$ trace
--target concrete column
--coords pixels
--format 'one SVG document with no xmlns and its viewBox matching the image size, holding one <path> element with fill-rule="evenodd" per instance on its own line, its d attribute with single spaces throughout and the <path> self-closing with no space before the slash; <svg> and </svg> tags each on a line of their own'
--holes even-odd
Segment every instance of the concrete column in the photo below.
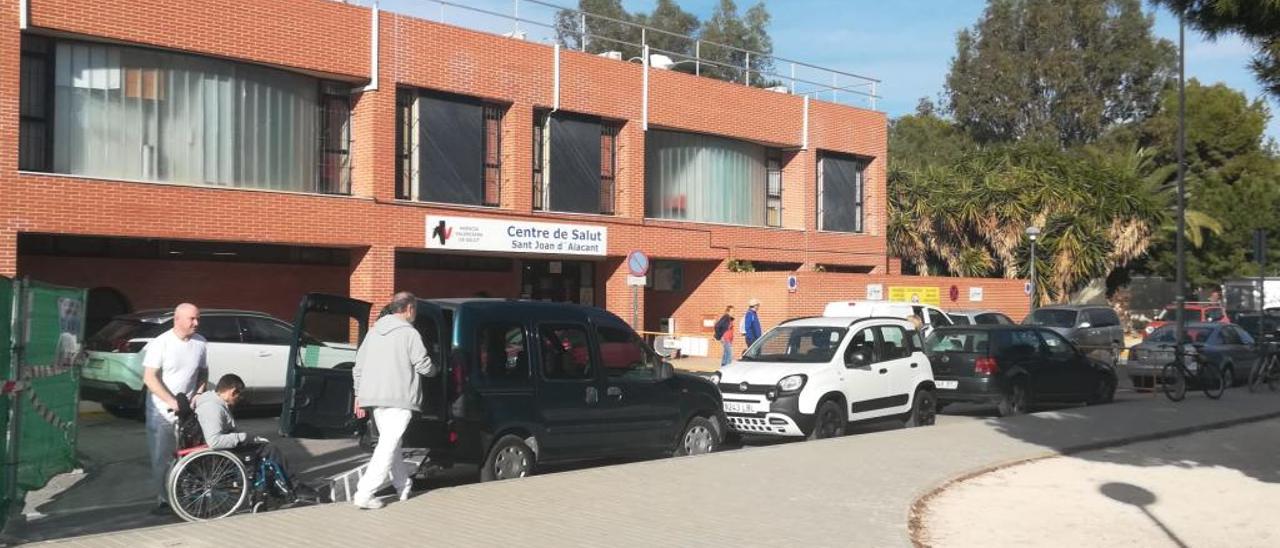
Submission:
<svg viewBox="0 0 1280 548">
<path fill-rule="evenodd" d="M 508 108 L 502 120 L 501 169 L 501 207 L 523 213 L 532 212 L 533 204 L 532 176 L 533 148 L 533 106 L 526 103 L 519 103 Z"/>
</svg>

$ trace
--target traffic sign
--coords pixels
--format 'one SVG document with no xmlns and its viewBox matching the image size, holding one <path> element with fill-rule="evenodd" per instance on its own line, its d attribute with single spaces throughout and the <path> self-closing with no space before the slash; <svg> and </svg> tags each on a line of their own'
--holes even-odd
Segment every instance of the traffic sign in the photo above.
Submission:
<svg viewBox="0 0 1280 548">
<path fill-rule="evenodd" d="M 788 276 L 787 281 L 787 287 L 788 291 L 793 293 L 797 291 L 798 287 L 798 281 L 797 277 L 793 274 Z"/>
<path fill-rule="evenodd" d="M 959 289 L 957 285 L 951 285 L 949 292 L 950 301 L 954 302 L 958 301 L 959 296 L 960 294 Z"/>
<path fill-rule="evenodd" d="M 635 250 L 629 253 L 627 257 L 627 265 L 631 276 L 639 277 L 643 277 L 647 275 L 650 265 L 650 261 L 647 255 L 643 251 Z"/>
<path fill-rule="evenodd" d="M 1029 281 L 1024 284 L 1024 291 L 1026 295 L 1030 296 L 1032 293 L 1032 285 L 1030 281 Z"/>
</svg>

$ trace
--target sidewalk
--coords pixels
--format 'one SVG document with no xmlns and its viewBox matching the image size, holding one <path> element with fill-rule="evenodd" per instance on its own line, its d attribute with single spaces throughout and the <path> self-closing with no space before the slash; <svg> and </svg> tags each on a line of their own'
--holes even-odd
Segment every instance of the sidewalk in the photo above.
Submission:
<svg viewBox="0 0 1280 548">
<path fill-rule="evenodd" d="M 752 546 L 909 546 L 908 519 L 914 501 L 954 479 L 984 471 L 993 466 L 1142 439 L 1179 434 L 1280 416 L 1280 396 L 1231 389 L 1220 402 L 1192 394 L 1178 405 L 1161 398 L 1142 398 L 1099 407 L 1083 407 L 1014 418 L 968 422 L 951 426 L 896 430 L 816 442 L 784 444 L 689 458 L 659 460 L 561 473 L 518 480 L 435 490 L 378 511 L 363 512 L 342 504 L 238 517 L 210 523 L 171 526 L 52 542 L 60 546 L 183 547 L 222 546 L 229 539 L 251 540 L 253 545 L 366 546 L 407 546 L 411 545 L 484 546 L 515 544 L 526 546 L 722 546 L 728 544 Z"/>
</svg>

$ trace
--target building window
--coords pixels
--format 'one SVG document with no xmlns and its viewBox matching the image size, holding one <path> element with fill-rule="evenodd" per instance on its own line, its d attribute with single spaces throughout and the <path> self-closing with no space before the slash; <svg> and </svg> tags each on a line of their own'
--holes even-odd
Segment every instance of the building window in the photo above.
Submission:
<svg viewBox="0 0 1280 548">
<path fill-rule="evenodd" d="M 866 160 L 848 156 L 820 152 L 818 164 L 818 209 L 819 229 L 826 231 L 860 233 L 864 231 L 864 174 L 867 164 Z"/>
<path fill-rule="evenodd" d="M 19 169 L 33 171 L 50 171 L 52 167 L 52 146 L 50 123 L 53 117 L 52 83 L 53 59 L 50 41 L 41 37 L 23 36 L 21 48 L 20 118 L 19 142 L 20 146 Z"/>
<path fill-rule="evenodd" d="M 535 111 L 533 140 L 533 185 L 534 209 L 566 212 L 610 214 L 615 213 L 616 175 L 616 145 L 620 125 L 597 117 L 562 112 L 552 113 Z"/>
<path fill-rule="evenodd" d="M 397 95 L 397 197 L 411 200 L 481 206 L 498 206 L 500 202 L 501 158 L 501 123 L 506 107 L 469 97 L 403 88 Z"/>
<path fill-rule="evenodd" d="M 25 167 L 57 173 L 132 180 L 187 183 L 306 192 L 348 193 L 348 162 L 329 153 L 347 150 L 349 109 L 329 109 L 335 102 L 322 101 L 321 80 L 260 66 L 156 50 L 86 42 L 26 37 L 23 55 L 24 134 L 21 155 Z M 50 98 L 47 81 L 52 73 L 52 121 L 38 112 Z M 332 135 L 323 135 L 325 126 L 333 128 Z M 53 153 L 42 156 L 41 147 Z"/>
<path fill-rule="evenodd" d="M 771 154 L 766 147 L 748 142 L 697 134 L 651 130 L 646 133 L 646 215 L 652 218 L 762 226 L 766 226 L 766 209 L 767 157 Z"/>
<path fill-rule="evenodd" d="M 321 167 L 318 174 L 318 188 L 320 192 L 332 194 L 350 194 L 350 143 L 351 139 L 350 122 L 350 100 L 343 87 L 332 85 L 325 85 L 321 101 Z"/>
<path fill-rule="evenodd" d="M 765 220 L 766 226 L 775 227 L 781 227 L 781 203 L 782 181 L 781 158 L 772 153 L 767 160 L 766 167 L 767 172 L 765 205 L 766 209 Z"/>
</svg>

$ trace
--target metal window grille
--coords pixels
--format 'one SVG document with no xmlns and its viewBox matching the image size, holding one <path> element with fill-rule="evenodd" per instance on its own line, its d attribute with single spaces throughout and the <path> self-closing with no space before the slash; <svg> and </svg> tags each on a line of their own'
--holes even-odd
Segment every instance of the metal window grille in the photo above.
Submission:
<svg viewBox="0 0 1280 548">
<path fill-rule="evenodd" d="M 767 160 L 766 181 L 766 226 L 781 227 L 781 203 L 782 181 L 781 162 L 780 158 L 771 155 Z"/>
<path fill-rule="evenodd" d="M 545 136 L 544 129 L 548 114 L 544 111 L 536 111 L 533 120 L 533 148 L 532 171 L 532 184 L 533 210 L 544 210 L 544 140 Z"/>
<path fill-rule="evenodd" d="M 617 138 L 620 128 L 619 124 L 606 122 L 601 125 L 602 130 L 601 143 L 600 213 L 610 215 L 615 214 L 616 194 L 616 179 L 617 161 L 616 157 L 617 143 Z"/>
<path fill-rule="evenodd" d="M 351 194 L 351 157 L 350 153 L 351 133 L 351 112 L 349 96 L 326 93 L 322 95 L 320 106 L 321 127 L 320 136 L 320 164 L 317 175 L 317 192 L 330 194 Z"/>
<path fill-rule="evenodd" d="M 54 96 L 53 89 L 54 60 L 51 41 L 38 36 L 22 36 L 21 47 L 20 115 L 19 146 L 19 170 L 48 172 L 52 170 L 53 156 L 53 137 L 51 127 L 53 115 Z"/>
<path fill-rule="evenodd" d="M 503 110 L 501 106 L 493 104 L 484 104 L 484 127 L 485 135 L 483 156 L 484 160 L 484 178 L 483 203 L 487 206 L 500 206 L 501 172 L 501 122 L 503 114 Z"/>
<path fill-rule="evenodd" d="M 411 199 L 413 195 L 413 186 L 418 176 L 413 168 L 414 140 L 416 124 L 414 113 L 414 106 L 417 94 L 409 90 L 398 90 L 397 95 L 396 144 L 396 199 Z"/>
</svg>

